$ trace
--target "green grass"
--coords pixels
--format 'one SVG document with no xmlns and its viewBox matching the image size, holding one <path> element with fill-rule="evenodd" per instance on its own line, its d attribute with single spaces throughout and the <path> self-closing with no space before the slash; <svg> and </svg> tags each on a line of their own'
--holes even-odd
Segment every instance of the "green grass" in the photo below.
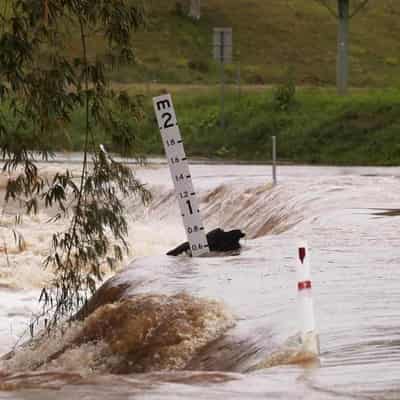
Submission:
<svg viewBox="0 0 400 400">
<path fill-rule="evenodd" d="M 196 95 L 179 92 L 174 97 L 176 110 L 185 144 L 186 151 L 189 156 L 261 162 L 269 161 L 271 153 L 271 136 L 277 136 L 279 158 L 281 161 L 325 164 L 368 165 L 400 165 L 400 91 L 360 91 L 346 98 L 336 96 L 331 90 L 309 89 L 300 90 L 296 95 L 294 102 L 287 111 L 278 110 L 274 101 L 273 90 L 263 92 L 249 92 L 240 97 L 232 91 L 226 98 L 226 129 L 222 130 L 219 125 L 219 111 L 218 92 Z M 140 130 L 141 143 L 147 154 L 164 154 L 157 127 L 151 116 Z M 148 115 L 152 116 L 152 111 L 149 105 Z"/>
<path fill-rule="evenodd" d="M 301 86 L 331 86 L 335 84 L 337 22 L 328 11 L 314 0 L 203 0 L 202 18 L 196 22 L 176 12 L 176 2 L 185 0 L 146 0 L 148 12 L 148 23 L 146 29 L 134 34 L 133 42 L 137 58 L 137 65 L 110 72 L 110 77 L 117 82 L 147 82 L 197 84 L 212 84 L 219 80 L 218 68 L 212 59 L 212 28 L 224 26 L 233 28 L 233 43 L 234 63 L 226 67 L 226 79 L 231 83 L 237 79 L 239 63 L 243 84 L 275 84 L 282 81 L 282 71 L 290 66 L 294 67 L 296 83 Z M 350 85 L 354 87 L 387 87 L 400 85 L 400 2 L 391 0 L 370 1 L 366 9 L 353 18 L 350 25 Z M 104 52 L 104 41 L 97 34 L 89 39 L 88 53 L 93 57 Z M 81 54 L 79 35 L 68 37 L 69 52 L 73 55 Z M 0 0 L 0 7 L 4 13 L 6 3 L 10 11 L 10 3 Z M 396 13 L 391 12 L 389 5 L 397 9 Z"/>
<path fill-rule="evenodd" d="M 350 39 L 350 81 L 352 88 L 350 96 L 343 98 L 334 95 L 337 21 L 314 0 L 210 0 L 204 1 L 202 20 L 195 22 L 176 13 L 176 0 L 148 0 L 150 12 L 147 30 L 133 35 L 138 64 L 110 73 L 115 86 L 125 88 L 131 93 L 146 93 L 148 118 L 138 127 L 137 144 L 139 151 L 148 154 L 164 154 L 151 107 L 151 96 L 164 88 L 172 91 L 188 155 L 193 156 L 265 162 L 270 159 L 272 134 L 278 137 L 278 153 L 280 160 L 292 162 L 347 164 L 400 165 L 400 88 L 400 34 L 400 3 L 389 0 L 371 1 L 367 9 L 351 20 Z M 226 128 L 223 132 L 219 126 L 219 91 L 215 84 L 219 78 L 218 68 L 211 58 L 212 27 L 229 26 L 233 28 L 235 64 L 226 66 L 226 80 L 235 83 L 239 61 L 244 92 L 240 98 L 232 85 L 228 91 L 226 102 Z M 273 100 L 273 87 L 284 80 L 286 67 L 293 67 L 295 82 L 302 89 L 297 92 L 296 101 L 288 111 L 277 110 Z M 73 118 L 72 123 L 54 144 L 54 150 L 81 150 L 83 140 L 83 113 L 77 113 Z M 104 43 L 100 37 L 90 39 L 89 50 L 91 57 L 103 51 Z M 80 51 L 78 38 L 70 38 L 69 51 L 72 55 Z M 97 130 L 98 139 L 112 148 L 114 139 Z M 394 4 L 399 13 L 394 16 L 388 9 L 388 4 Z M 386 87 L 390 90 L 364 88 Z"/>
<path fill-rule="evenodd" d="M 270 162 L 272 136 L 277 136 L 279 162 L 348 165 L 400 165 L 400 90 L 356 90 L 346 97 L 337 96 L 333 88 L 328 89 L 304 88 L 298 89 L 293 100 L 285 111 L 278 107 L 274 94 L 276 89 L 243 90 L 241 95 L 232 87 L 227 88 L 225 102 L 225 129 L 220 128 L 220 91 L 215 87 L 186 90 L 175 85 L 170 88 L 167 84 L 164 89 L 172 93 L 186 152 L 189 158 L 201 157 L 211 159 L 263 162 Z M 161 139 L 155 119 L 151 98 L 161 92 L 158 87 L 156 91 L 150 90 L 144 99 L 145 119 L 137 125 L 129 114 L 120 114 L 119 118 L 132 126 L 135 132 L 135 152 L 145 156 L 164 155 Z M 85 117 L 83 109 L 72 115 L 72 122 L 51 135 L 48 145 L 52 150 L 65 151 L 81 151 L 84 145 Z M 112 132 L 107 133 L 97 127 L 93 127 L 97 144 L 104 143 L 111 152 L 121 150 L 120 139 Z M 7 109 L 3 109 L 12 125 L 13 119 Z"/>
</svg>

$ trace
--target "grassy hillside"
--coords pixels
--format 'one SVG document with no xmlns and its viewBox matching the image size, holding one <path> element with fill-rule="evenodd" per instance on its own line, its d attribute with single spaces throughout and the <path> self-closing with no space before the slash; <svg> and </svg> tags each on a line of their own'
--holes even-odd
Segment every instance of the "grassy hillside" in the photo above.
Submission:
<svg viewBox="0 0 400 400">
<path fill-rule="evenodd" d="M 197 93 L 166 85 L 167 90 L 172 93 L 178 118 L 188 157 L 202 157 L 216 159 L 268 162 L 271 157 L 271 136 L 277 136 L 278 148 L 278 157 L 281 162 L 347 165 L 400 165 L 400 90 L 359 90 L 346 97 L 336 96 L 333 89 L 302 89 L 297 92 L 292 103 L 283 110 L 276 101 L 274 89 L 245 91 L 240 97 L 232 87 L 226 98 L 225 130 L 219 127 L 219 112 L 218 91 L 211 89 L 208 92 L 205 88 Z M 159 93 L 159 88 L 153 88 L 146 99 L 147 117 L 137 129 L 135 140 L 137 150 L 148 156 L 153 155 L 164 155 L 161 139 L 152 108 L 150 96 Z M 56 150 L 78 150 L 82 148 L 84 120 L 83 115 L 76 114 L 69 132 L 69 142 L 58 140 Z M 115 150 L 113 138 L 101 132 L 97 132 L 98 139 L 111 150 Z"/>
<path fill-rule="evenodd" d="M 218 80 L 218 70 L 212 60 L 211 39 L 212 27 L 229 26 L 233 28 L 235 63 L 226 67 L 229 80 L 236 80 L 239 61 L 243 82 L 251 84 L 276 83 L 282 79 L 282 71 L 289 66 L 294 66 L 297 84 L 310 85 L 333 85 L 335 80 L 336 34 L 336 21 L 325 8 L 312 0 L 203 0 L 203 17 L 198 23 L 176 13 L 176 0 L 149 0 L 148 5 L 150 13 L 148 31 L 135 34 L 135 46 L 137 50 L 138 66 L 115 74 L 113 78 L 120 81 L 146 81 L 192 83 L 209 83 Z M 387 6 L 390 1 L 400 10 L 400 3 L 389 0 L 371 1 L 369 7 L 351 20 L 350 37 L 351 86 L 391 86 L 400 84 L 400 31 L 399 16 L 392 15 Z"/>
<path fill-rule="evenodd" d="M 202 19 L 196 23 L 178 11 L 177 3 L 189 0 L 145 0 L 148 11 L 148 22 L 146 30 L 134 34 L 134 44 L 137 56 L 137 65 L 112 73 L 112 79 L 122 82 L 196 83 L 215 83 L 219 78 L 218 69 L 212 59 L 212 27 L 233 27 L 234 44 L 234 63 L 226 67 L 227 80 L 236 81 L 239 64 L 243 84 L 273 84 L 282 80 L 282 72 L 288 67 L 294 67 L 297 85 L 335 85 L 336 35 L 337 21 L 326 9 L 314 0 L 202 0 Z M 400 1 L 386 0 L 370 0 L 368 7 L 350 21 L 350 82 L 352 87 L 381 86 L 395 86 L 400 84 Z M 102 37 L 96 36 L 90 40 L 89 52 L 93 56 L 103 51 Z M 74 54 L 81 52 L 78 35 L 69 39 L 69 53 Z M 9 13 L 11 2 L 0 0 L 1 13 Z M 390 3 L 397 10 L 395 16 L 388 7 Z"/>
</svg>

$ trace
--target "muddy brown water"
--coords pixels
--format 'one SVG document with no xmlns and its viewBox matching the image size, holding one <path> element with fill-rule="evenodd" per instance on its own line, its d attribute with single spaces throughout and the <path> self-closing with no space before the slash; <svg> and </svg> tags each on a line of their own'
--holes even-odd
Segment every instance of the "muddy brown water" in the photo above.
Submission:
<svg viewBox="0 0 400 400">
<path fill-rule="evenodd" d="M 72 351 L 62 359 L 34 371 L 28 369 L 38 354 L 21 351 L 14 364 L 0 367 L 0 399 L 186 399 L 190 397 L 201 399 L 400 399 L 400 263 L 399 234 L 400 168 L 280 167 L 278 174 L 279 184 L 272 188 L 269 166 L 199 165 L 191 167 L 195 186 L 200 194 L 202 211 L 208 231 L 218 226 L 228 229 L 240 228 L 248 232 L 240 256 L 194 259 L 165 257 L 164 253 L 185 238 L 177 206 L 171 192 L 169 173 L 164 165 L 137 171 L 140 177 L 154 189 L 155 199 L 150 209 L 144 210 L 134 205 L 134 201 L 127 202 L 128 213 L 137 218 L 129 233 L 129 240 L 136 252 L 119 277 L 120 282 L 141 281 L 131 289 L 133 295 L 174 296 L 182 292 L 218 303 L 231 314 L 234 325 L 215 338 L 219 321 L 210 318 L 208 328 L 209 340 L 182 370 L 157 371 L 140 374 L 112 375 L 93 362 L 97 347 L 86 346 Z M 56 227 L 45 224 L 46 215 L 25 220 L 20 228 L 25 234 L 28 246 L 21 252 L 12 252 L 0 263 L 0 290 L 3 300 L 0 306 L 0 353 L 8 352 L 26 327 L 30 314 L 37 309 L 36 299 L 41 284 L 52 275 L 41 271 L 40 260 L 47 250 L 46 241 Z M 314 300 L 321 347 L 320 358 L 306 361 L 296 357 L 294 344 L 298 330 L 296 302 L 295 260 L 297 242 L 306 239 L 310 248 Z M 2 229 L 3 240 L 8 240 L 7 229 Z"/>
</svg>

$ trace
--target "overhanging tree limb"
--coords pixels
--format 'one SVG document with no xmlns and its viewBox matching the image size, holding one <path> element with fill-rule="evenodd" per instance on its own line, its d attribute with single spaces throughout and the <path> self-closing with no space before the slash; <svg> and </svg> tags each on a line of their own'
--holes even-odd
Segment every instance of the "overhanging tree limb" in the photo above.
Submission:
<svg viewBox="0 0 400 400">
<path fill-rule="evenodd" d="M 103 266 L 114 267 L 122 258 L 127 246 L 126 237 L 128 233 L 123 201 L 130 195 L 138 195 L 145 203 L 149 198 L 149 192 L 135 177 L 133 170 L 105 156 L 103 151 L 99 151 L 99 140 L 106 140 L 113 150 L 135 151 L 137 127 L 134 120 L 139 120 L 143 109 L 141 100 L 109 86 L 105 72 L 109 68 L 131 62 L 133 58 L 131 38 L 133 33 L 144 23 L 144 5 L 141 0 L 113 0 L 111 8 L 108 1 L 88 0 L 41 0 L 37 3 L 30 0 L 12 1 L 12 12 L 5 9 L 0 18 L 2 25 L 0 29 L 0 155 L 3 171 L 9 174 L 4 201 L 19 201 L 28 213 L 37 211 L 40 204 L 55 211 L 54 221 L 70 216 L 67 227 L 63 232 L 54 233 L 44 265 L 53 271 L 54 278 L 49 288 L 46 284 L 39 300 L 43 306 L 41 314 L 33 318 L 30 327 L 31 334 L 41 318 L 46 328 L 51 329 L 62 320 L 71 316 L 87 299 L 103 276 Z M 68 129 L 75 130 L 71 122 L 75 115 L 81 115 L 84 120 L 84 159 L 79 181 L 68 170 L 56 173 L 53 177 L 43 177 L 36 165 L 36 149 L 45 159 L 63 141 Z M 81 39 L 81 51 L 72 58 L 64 56 L 70 40 L 65 20 Z M 88 57 L 90 38 L 100 32 L 105 36 L 105 54 Z M 97 136 L 97 132 L 105 133 L 103 137 Z M 11 1 L 5 0 L 4 6 Z"/>
</svg>

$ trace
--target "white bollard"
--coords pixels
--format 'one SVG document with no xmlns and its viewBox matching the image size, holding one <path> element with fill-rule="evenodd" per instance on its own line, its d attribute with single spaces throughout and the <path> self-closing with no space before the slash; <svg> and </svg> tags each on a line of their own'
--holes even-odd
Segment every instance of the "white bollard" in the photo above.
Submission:
<svg viewBox="0 0 400 400">
<path fill-rule="evenodd" d="M 297 276 L 298 305 L 299 323 L 301 335 L 301 340 L 303 344 L 307 345 L 307 348 L 314 353 L 318 354 L 320 353 L 319 344 L 319 337 L 316 328 L 312 292 L 312 283 L 310 271 L 310 263 L 307 245 L 304 243 L 299 246 L 297 258 L 298 261 L 296 270 Z"/>
<path fill-rule="evenodd" d="M 184 150 L 183 143 L 177 121 L 170 93 L 161 96 L 153 98 L 154 108 L 159 126 L 167 158 L 179 205 L 184 226 L 190 247 L 192 256 L 200 256 L 209 253 L 209 248 L 206 236 L 202 222 L 196 194 L 194 190 L 188 164 Z"/>
</svg>

